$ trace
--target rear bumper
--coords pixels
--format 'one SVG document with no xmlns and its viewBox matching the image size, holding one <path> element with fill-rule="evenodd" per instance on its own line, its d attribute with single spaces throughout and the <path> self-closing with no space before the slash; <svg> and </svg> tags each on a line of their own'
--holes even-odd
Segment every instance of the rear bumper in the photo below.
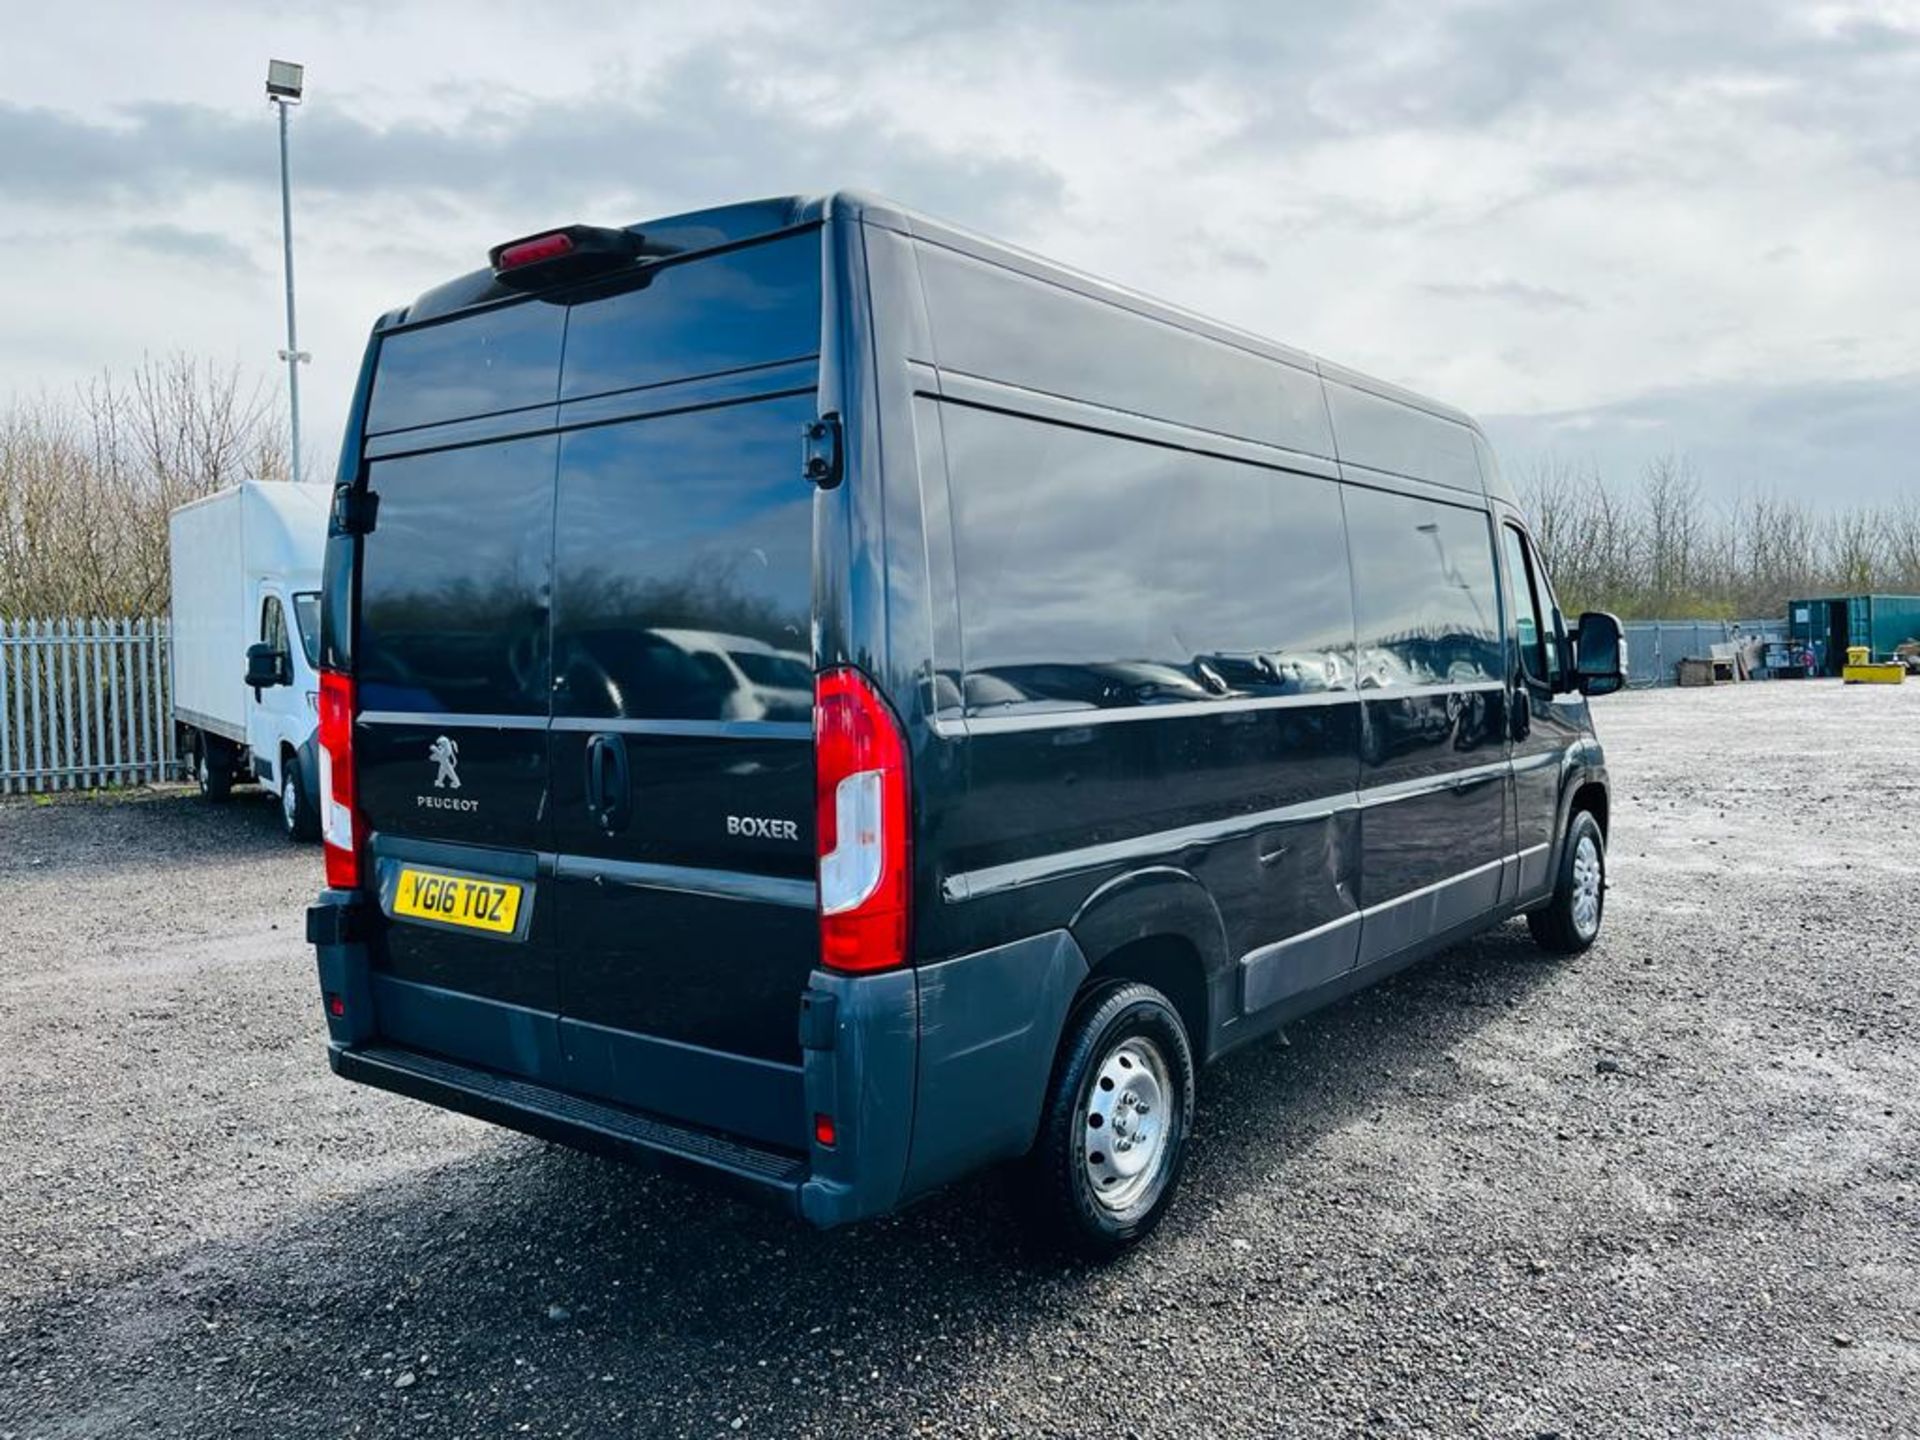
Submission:
<svg viewBox="0 0 1920 1440">
<path fill-rule="evenodd" d="M 340 1076 L 558 1142 L 719 1182 L 825 1228 L 872 1218 L 983 1165 L 1022 1153 L 1031 1143 L 1062 1022 L 1088 967 L 1071 937 L 1062 930 L 931 965 L 860 977 L 816 972 L 795 1005 L 803 1060 L 800 1087 L 775 1108 L 803 1108 L 799 1115 L 753 1113 L 764 1140 L 672 1117 L 704 1113 L 690 1098 L 715 1084 L 716 1068 L 742 1059 L 682 1046 L 620 1104 L 606 1097 L 568 1043 L 511 1052 L 469 1025 L 444 1025 L 407 1044 L 408 1008 L 422 990 L 373 973 L 371 943 L 386 920 L 366 896 L 328 890 L 307 915 L 327 1012 L 330 1066 Z M 813 1133 L 816 1115 L 833 1119 L 832 1144 L 822 1144 Z"/>
<path fill-rule="evenodd" d="M 801 1213 L 800 1192 L 808 1171 L 805 1157 L 678 1125 L 666 1120 L 443 1058 L 378 1044 L 355 1048 L 332 1043 L 328 1063 L 337 1075 L 570 1146 L 716 1181 L 795 1214 Z"/>
</svg>

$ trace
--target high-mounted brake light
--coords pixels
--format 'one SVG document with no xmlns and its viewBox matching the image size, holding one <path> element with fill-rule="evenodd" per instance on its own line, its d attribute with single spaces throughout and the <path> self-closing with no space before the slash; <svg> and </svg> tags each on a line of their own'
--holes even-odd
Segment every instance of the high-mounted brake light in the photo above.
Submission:
<svg viewBox="0 0 1920 1440">
<path fill-rule="evenodd" d="M 907 960 L 911 881 L 907 838 L 910 814 L 905 745 L 892 711 L 861 672 L 840 668 L 817 675 L 815 693 L 816 834 L 822 962 L 840 971 L 865 972 L 897 967 Z"/>
<path fill-rule="evenodd" d="M 318 742 L 319 799 L 327 886 L 338 889 L 356 889 L 361 883 L 361 828 L 357 811 L 352 732 L 355 703 L 354 683 L 349 676 L 330 670 L 320 671 Z"/>
<path fill-rule="evenodd" d="M 496 271 L 504 271 L 571 253 L 575 248 L 572 238 L 564 232 L 557 232 L 521 241 L 502 247 L 494 258 L 493 267 Z"/>
<path fill-rule="evenodd" d="M 506 242 L 489 250 L 489 260 L 496 282 L 512 288 L 530 290 L 590 279 L 631 268 L 641 259 L 666 253 L 670 247 L 648 245 L 641 233 L 615 228 L 572 225 Z"/>
</svg>

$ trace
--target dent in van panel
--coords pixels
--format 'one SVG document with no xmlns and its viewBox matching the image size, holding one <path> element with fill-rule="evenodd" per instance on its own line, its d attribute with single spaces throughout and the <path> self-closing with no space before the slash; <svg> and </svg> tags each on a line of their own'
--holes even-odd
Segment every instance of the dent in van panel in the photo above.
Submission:
<svg viewBox="0 0 1920 1440">
<path fill-rule="evenodd" d="M 1484 491 L 1472 431 L 1459 423 L 1328 378 L 1324 386 L 1341 462 L 1399 475 L 1428 480 L 1478 495 Z"/>
<path fill-rule="evenodd" d="M 368 435 L 552 403 L 557 392 L 566 312 L 558 306 L 532 301 L 507 305 L 449 322 L 386 334 L 380 342 L 366 425 Z"/>
<path fill-rule="evenodd" d="M 943 247 L 922 242 L 917 247 L 937 362 L 942 368 L 1314 455 L 1332 456 L 1333 446 L 1318 375 Z"/>
</svg>

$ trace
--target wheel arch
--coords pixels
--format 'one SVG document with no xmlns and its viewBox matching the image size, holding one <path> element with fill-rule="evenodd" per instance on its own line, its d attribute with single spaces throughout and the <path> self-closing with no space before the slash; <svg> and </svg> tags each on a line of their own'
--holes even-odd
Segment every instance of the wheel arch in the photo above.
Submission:
<svg viewBox="0 0 1920 1440">
<path fill-rule="evenodd" d="M 1115 980 L 1131 980 L 1150 985 L 1167 996 L 1179 1013 L 1197 1061 L 1213 1054 L 1215 1018 L 1223 1013 L 1220 988 L 1231 981 L 1232 966 L 1223 923 L 1212 895 L 1188 872 L 1172 867 L 1152 867 L 1119 876 L 1098 888 L 1082 903 L 1068 927 L 1089 964 L 1083 992 Z"/>
</svg>

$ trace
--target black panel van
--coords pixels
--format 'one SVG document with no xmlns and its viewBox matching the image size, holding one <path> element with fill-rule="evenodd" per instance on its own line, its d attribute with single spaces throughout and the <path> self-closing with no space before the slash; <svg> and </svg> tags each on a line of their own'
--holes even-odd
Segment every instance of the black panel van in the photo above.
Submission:
<svg viewBox="0 0 1920 1440">
<path fill-rule="evenodd" d="M 575 226 L 496 247 L 488 265 L 382 318 L 366 351 L 333 500 L 322 603 L 321 796 L 328 887 L 308 916 L 337 1073 L 533 1133 L 730 1182 L 823 1226 L 879 1215 L 992 1162 L 1023 1161 L 1038 1210 L 1083 1249 L 1114 1251 L 1149 1231 L 1175 1193 L 1201 1065 L 1435 949 L 1522 913 L 1549 950 L 1590 946 L 1605 905 L 1608 779 L 1585 699 L 1623 683 L 1619 624 L 1601 613 L 1567 624 L 1482 432 L 1458 411 L 863 196 L 750 202 L 616 230 Z"/>
</svg>

